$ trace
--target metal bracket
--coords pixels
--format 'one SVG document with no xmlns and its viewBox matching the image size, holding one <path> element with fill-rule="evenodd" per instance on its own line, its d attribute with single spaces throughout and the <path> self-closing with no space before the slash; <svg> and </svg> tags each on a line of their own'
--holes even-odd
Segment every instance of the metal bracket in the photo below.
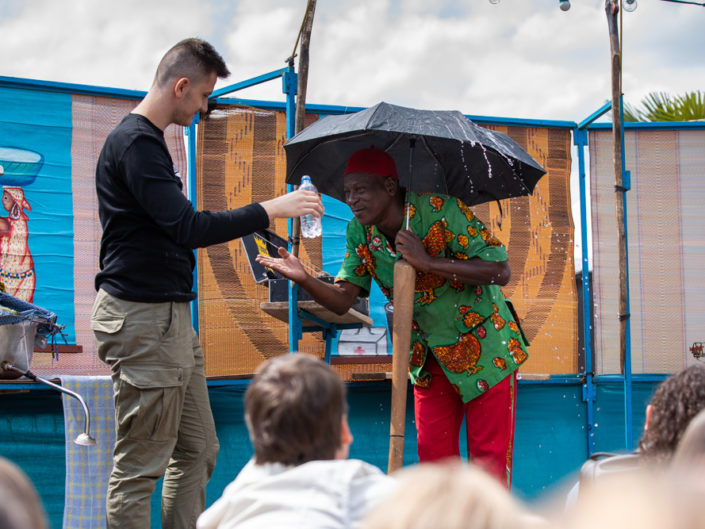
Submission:
<svg viewBox="0 0 705 529">
<path fill-rule="evenodd" d="M 283 93 L 296 95 L 298 86 L 298 73 L 291 71 L 285 71 L 282 76 L 282 89 Z"/>
</svg>

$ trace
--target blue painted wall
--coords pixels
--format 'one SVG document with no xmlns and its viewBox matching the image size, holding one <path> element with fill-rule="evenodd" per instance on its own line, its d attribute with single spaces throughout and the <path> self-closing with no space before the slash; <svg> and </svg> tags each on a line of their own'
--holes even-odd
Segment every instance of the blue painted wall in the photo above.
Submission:
<svg viewBox="0 0 705 529">
<path fill-rule="evenodd" d="M 560 492 L 571 484 L 587 454 L 584 404 L 581 399 L 581 387 L 577 384 L 560 384 L 523 381 L 519 383 L 514 456 L 514 494 L 525 501 L 534 502 Z M 65 473 L 64 452 L 64 429 L 60 395 L 50 390 L 36 390 L 28 393 L 0 394 L 0 454 L 20 465 L 33 481 L 42 498 L 54 529 L 60 528 L 62 523 Z M 237 386 L 211 387 L 210 397 L 221 446 L 216 469 L 207 490 L 208 505 L 216 500 L 253 453 L 243 420 L 244 384 Z M 389 382 L 349 384 L 350 424 L 355 439 L 351 449 L 351 457 L 360 458 L 386 470 L 388 451 L 390 387 Z M 595 436 L 597 451 L 621 450 L 623 443 L 623 399 L 619 382 L 598 385 Z M 640 433 L 646 404 L 656 386 L 656 382 L 636 382 L 634 389 L 634 428 Z M 404 465 L 416 463 L 415 429 L 413 421 L 413 405 L 410 399 L 408 409 Z M 152 504 L 152 528 L 159 528 L 159 497 L 155 494 Z"/>
<path fill-rule="evenodd" d="M 67 341 L 75 344 L 74 316 L 73 229 L 73 209 L 71 175 L 72 114 L 72 98 L 70 94 L 16 89 L 0 87 L 0 147 L 22 149 L 37 152 L 43 157 L 42 164 L 35 178 L 21 186 L 32 211 L 27 212 L 29 233 L 28 244 L 35 263 L 36 288 L 33 302 L 60 315 L 60 323 L 66 325 Z M 0 177 L 0 185 L 18 185 L 13 181 Z M 0 208 L 0 215 L 7 216 L 7 212 Z"/>
</svg>

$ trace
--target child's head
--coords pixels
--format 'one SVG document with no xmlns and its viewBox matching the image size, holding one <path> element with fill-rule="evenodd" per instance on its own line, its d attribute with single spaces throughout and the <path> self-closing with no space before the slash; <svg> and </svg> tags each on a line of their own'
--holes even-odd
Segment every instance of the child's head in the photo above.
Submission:
<svg viewBox="0 0 705 529">
<path fill-rule="evenodd" d="M 345 386 L 331 367 L 316 357 L 303 354 L 290 354 L 277 357 L 266 362 L 260 367 L 245 394 L 245 418 L 255 452 L 256 464 L 273 463 L 297 465 L 314 460 L 323 460 L 347 457 L 347 449 L 352 440 L 347 426 L 346 415 Z"/>
<path fill-rule="evenodd" d="M 17 465 L 6 459 L 0 457 L 0 526 L 4 529 L 43 529 L 47 527 L 45 513 L 36 490 L 27 476 Z"/>
</svg>

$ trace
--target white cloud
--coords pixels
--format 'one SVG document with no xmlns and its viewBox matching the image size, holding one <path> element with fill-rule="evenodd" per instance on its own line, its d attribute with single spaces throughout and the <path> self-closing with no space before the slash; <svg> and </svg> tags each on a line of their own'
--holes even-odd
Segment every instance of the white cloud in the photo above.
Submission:
<svg viewBox="0 0 705 529">
<path fill-rule="evenodd" d="M 51 0 L 28 0 L 23 10 L 13 16 L 0 21 L 0 32 L 3 36 L 3 45 L 0 49 L 0 62 L 3 66 L 3 75 L 55 81 L 101 85 L 146 90 L 151 83 L 156 65 L 165 51 L 178 40 L 197 34 L 206 36 L 211 32 L 212 18 L 198 0 L 172 0 L 168 2 L 131 0 L 112 1 L 74 0 L 70 2 L 58 2 Z"/>
<path fill-rule="evenodd" d="M 603 0 L 574 0 L 570 12 L 559 11 L 557 0 L 503 0 L 495 6 L 484 0 L 447 0 L 431 3 L 420 0 L 343 0 L 318 2 L 311 44 L 308 102 L 364 106 L 383 100 L 424 108 L 458 109 L 471 114 L 580 121 L 610 97 L 609 42 Z M 189 36 L 199 36 L 211 41 L 221 51 L 234 75 L 224 85 L 281 68 L 292 50 L 307 2 L 287 0 L 127 0 L 58 2 L 50 0 L 29 0 L 0 7 L 0 30 L 3 36 L 0 58 L 2 75 L 147 90 L 159 58 L 174 42 Z M 705 44 L 705 32 L 700 31 L 702 8 L 652 0 L 640 2 L 638 10 L 624 15 L 624 89 L 627 100 L 634 102 L 655 89 L 676 93 L 703 88 L 705 80 L 700 52 Z M 281 82 L 275 81 L 236 94 L 243 97 L 282 101 Z"/>
</svg>

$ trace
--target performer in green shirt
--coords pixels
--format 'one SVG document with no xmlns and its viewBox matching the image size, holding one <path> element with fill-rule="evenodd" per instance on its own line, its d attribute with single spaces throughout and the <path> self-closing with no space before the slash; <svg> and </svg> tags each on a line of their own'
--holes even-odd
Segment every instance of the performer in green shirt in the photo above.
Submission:
<svg viewBox="0 0 705 529">
<path fill-rule="evenodd" d="M 459 431 L 466 417 L 470 457 L 507 485 L 511 485 L 511 459 L 513 440 L 516 370 L 527 359 L 526 340 L 500 287 L 508 282 L 510 274 L 505 248 L 462 201 L 450 196 L 409 192 L 400 187 L 393 159 L 383 151 L 372 148 L 358 151 L 349 159 L 344 176 L 345 198 L 355 217 L 347 226 L 345 260 L 334 285 L 327 284 L 307 274 L 296 258 L 281 248 L 280 259 L 260 257 L 259 261 L 295 281 L 320 303 L 338 313 L 346 313 L 358 295 L 367 295 L 373 278 L 386 297 L 393 301 L 393 264 L 402 256 L 417 270 L 410 356 L 410 373 L 414 388 L 418 451 L 420 462 L 459 456 Z M 409 229 L 402 229 L 409 208 Z"/>
</svg>

